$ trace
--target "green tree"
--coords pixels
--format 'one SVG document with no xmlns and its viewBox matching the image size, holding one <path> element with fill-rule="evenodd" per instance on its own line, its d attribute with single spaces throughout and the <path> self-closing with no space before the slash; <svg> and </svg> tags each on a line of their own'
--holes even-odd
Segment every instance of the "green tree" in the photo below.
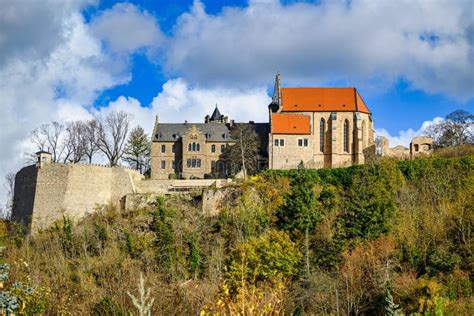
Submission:
<svg viewBox="0 0 474 316">
<path fill-rule="evenodd" d="M 290 178 L 291 187 L 291 191 L 284 206 L 280 210 L 277 215 L 279 224 L 283 229 L 289 230 L 295 233 L 303 233 L 304 235 L 306 272 L 309 274 L 310 265 L 309 254 L 310 245 L 309 244 L 309 235 L 314 229 L 320 219 L 319 203 L 315 185 L 316 181 L 314 174 L 303 168 L 298 168 Z"/>
<path fill-rule="evenodd" d="M 474 125 L 474 115 L 464 110 L 456 110 L 446 116 L 445 120 L 432 124 L 426 129 L 426 133 L 430 135 L 434 140 L 435 144 L 442 146 L 454 146 L 471 143 L 474 141 L 472 132 Z"/>
<path fill-rule="evenodd" d="M 296 243 L 292 242 L 287 233 L 282 231 L 270 230 L 268 232 L 257 237 L 252 237 L 246 242 L 240 244 L 232 254 L 230 261 L 227 267 L 227 279 L 232 288 L 235 289 L 240 286 L 255 285 L 260 282 L 277 282 L 280 278 L 290 277 L 296 273 L 301 254 L 297 248 Z"/>
<path fill-rule="evenodd" d="M 143 173 L 147 171 L 149 166 L 150 148 L 150 143 L 148 135 L 145 133 L 143 128 L 137 125 L 131 132 L 128 138 L 124 153 L 124 157 L 123 158 L 130 166 Z"/>
</svg>

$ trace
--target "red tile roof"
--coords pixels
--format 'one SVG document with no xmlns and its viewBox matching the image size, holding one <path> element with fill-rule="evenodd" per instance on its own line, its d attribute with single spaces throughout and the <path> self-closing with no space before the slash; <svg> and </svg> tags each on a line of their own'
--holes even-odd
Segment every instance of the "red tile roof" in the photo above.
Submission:
<svg viewBox="0 0 474 316">
<path fill-rule="evenodd" d="M 282 100 L 282 112 L 295 112 L 308 111 L 312 112 L 323 111 L 357 111 L 371 114 L 368 108 L 355 88 L 281 88 Z"/>
<path fill-rule="evenodd" d="M 306 115 L 298 114 L 291 114 L 273 113 L 272 116 L 271 132 L 275 134 L 311 134 L 310 125 L 310 116 Z"/>
</svg>

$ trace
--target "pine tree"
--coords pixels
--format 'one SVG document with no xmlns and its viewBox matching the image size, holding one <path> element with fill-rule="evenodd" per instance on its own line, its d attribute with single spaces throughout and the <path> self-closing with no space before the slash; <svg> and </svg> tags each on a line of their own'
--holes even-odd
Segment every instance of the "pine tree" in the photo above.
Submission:
<svg viewBox="0 0 474 316">
<path fill-rule="evenodd" d="M 143 128 L 137 125 L 131 132 L 127 141 L 123 159 L 133 168 L 143 173 L 147 171 L 149 163 L 150 149 L 150 142 L 147 134 L 145 133 Z"/>
</svg>

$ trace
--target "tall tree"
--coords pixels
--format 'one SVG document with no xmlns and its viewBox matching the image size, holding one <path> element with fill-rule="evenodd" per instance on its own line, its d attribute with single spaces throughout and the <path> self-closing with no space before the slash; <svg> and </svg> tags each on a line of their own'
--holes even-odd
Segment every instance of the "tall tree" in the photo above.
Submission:
<svg viewBox="0 0 474 316">
<path fill-rule="evenodd" d="M 87 142 L 86 137 L 87 127 L 86 122 L 82 121 L 74 121 L 72 122 L 68 122 L 66 126 L 66 131 L 64 141 L 64 153 L 63 162 L 70 162 L 77 163 L 81 161 L 85 155 L 86 146 Z"/>
<path fill-rule="evenodd" d="M 123 160 L 127 162 L 132 167 L 141 172 L 146 172 L 149 162 L 150 150 L 150 141 L 148 135 L 145 133 L 143 128 L 137 125 L 131 132 L 128 138 L 127 143 L 125 148 Z"/>
<path fill-rule="evenodd" d="M 33 130 L 30 138 L 33 143 L 37 146 L 37 150 L 46 150 L 52 154 L 52 162 L 59 162 L 63 154 L 64 150 L 64 139 L 65 129 L 64 125 L 54 121 L 50 124 L 45 124 Z"/>
<path fill-rule="evenodd" d="M 97 119 L 98 123 L 97 146 L 101 152 L 103 152 L 108 159 L 110 166 L 116 166 L 118 163 L 124 152 L 125 143 L 128 133 L 131 119 L 132 119 L 131 115 L 123 111 L 118 112 L 111 112 L 104 117 L 100 117 Z"/>
<path fill-rule="evenodd" d="M 235 144 L 229 147 L 226 157 L 232 164 L 232 168 L 234 173 L 240 170 L 243 172 L 244 179 L 246 179 L 249 174 L 253 174 L 257 171 L 258 163 L 258 137 L 252 125 L 250 124 L 237 124 L 231 131 L 231 138 L 235 140 Z"/>
<path fill-rule="evenodd" d="M 85 136 L 84 134 L 85 141 L 84 146 L 85 144 L 84 153 L 88 160 L 88 163 L 91 164 L 93 156 L 99 151 L 99 149 L 97 145 L 98 143 L 97 138 L 98 140 L 98 128 L 99 124 L 97 120 L 93 119 L 88 121 L 85 124 Z"/>
</svg>

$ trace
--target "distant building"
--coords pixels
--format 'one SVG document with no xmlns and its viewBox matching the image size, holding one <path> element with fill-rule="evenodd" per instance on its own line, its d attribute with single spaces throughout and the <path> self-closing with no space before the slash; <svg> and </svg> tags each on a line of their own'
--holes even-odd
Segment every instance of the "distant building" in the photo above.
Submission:
<svg viewBox="0 0 474 316">
<path fill-rule="evenodd" d="M 226 177 L 230 170 L 229 162 L 224 157 L 225 149 L 235 143 L 231 136 L 231 129 L 237 124 L 247 124 L 254 128 L 256 133 L 260 140 L 261 146 L 260 152 L 262 169 L 266 167 L 267 155 L 268 123 L 235 123 L 226 116 L 222 115 L 217 106 L 211 116 L 206 115 L 203 123 L 160 123 L 157 116 L 153 132 L 151 152 L 151 179 L 184 178 L 219 178 Z"/>
<path fill-rule="evenodd" d="M 372 114 L 355 88 L 282 88 L 280 84 L 280 76 L 277 74 L 272 102 L 269 106 L 269 119 L 271 130 L 269 137 L 269 169 L 287 169 L 296 168 L 302 161 L 305 166 L 310 168 L 341 167 L 364 163 L 366 155 L 375 153 L 375 147 Z"/>
</svg>

